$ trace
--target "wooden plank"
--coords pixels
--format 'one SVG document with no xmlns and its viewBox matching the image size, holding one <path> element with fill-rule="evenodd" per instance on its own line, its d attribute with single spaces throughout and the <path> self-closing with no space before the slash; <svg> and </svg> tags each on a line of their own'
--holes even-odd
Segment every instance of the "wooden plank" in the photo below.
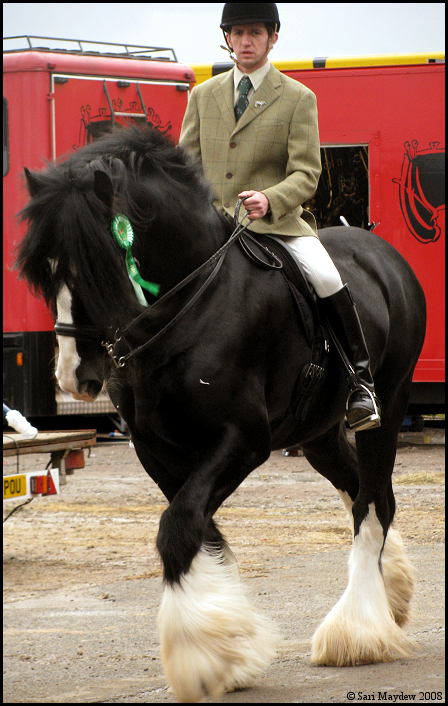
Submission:
<svg viewBox="0 0 448 706">
<path fill-rule="evenodd" d="M 61 431 L 41 432 L 33 439 L 23 439 L 21 434 L 14 432 L 7 435 L 3 435 L 3 446 L 4 456 L 16 455 L 18 445 L 19 455 L 25 454 L 36 453 L 51 452 L 60 450 L 85 448 L 96 444 L 96 430 L 74 430 L 72 431 Z"/>
</svg>

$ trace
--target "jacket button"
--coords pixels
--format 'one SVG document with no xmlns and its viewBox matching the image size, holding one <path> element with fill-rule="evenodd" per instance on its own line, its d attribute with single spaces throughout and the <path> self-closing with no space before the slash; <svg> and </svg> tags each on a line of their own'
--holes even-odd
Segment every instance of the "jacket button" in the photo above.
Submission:
<svg viewBox="0 0 448 706">
<path fill-rule="evenodd" d="M 229 173 L 226 174 L 226 178 L 229 179 L 231 179 L 233 176 L 233 174 L 229 172 Z"/>
<path fill-rule="evenodd" d="M 225 208 L 229 208 L 230 207 L 230 203 L 226 201 L 227 202 L 223 202 L 225 203 L 223 204 Z"/>
<path fill-rule="evenodd" d="M 232 148 L 232 149 L 237 147 L 237 143 L 233 141 L 230 144 L 230 148 Z"/>
</svg>

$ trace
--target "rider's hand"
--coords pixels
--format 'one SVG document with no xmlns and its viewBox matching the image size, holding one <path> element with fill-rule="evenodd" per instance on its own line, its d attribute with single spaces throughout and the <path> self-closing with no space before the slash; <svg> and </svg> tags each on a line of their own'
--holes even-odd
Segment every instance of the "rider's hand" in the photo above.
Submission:
<svg viewBox="0 0 448 706">
<path fill-rule="evenodd" d="M 237 197 L 242 198 L 249 197 L 244 200 L 243 204 L 248 212 L 248 218 L 252 220 L 258 219 L 264 217 L 269 210 L 269 200 L 263 193 L 251 190 L 241 192 Z"/>
</svg>

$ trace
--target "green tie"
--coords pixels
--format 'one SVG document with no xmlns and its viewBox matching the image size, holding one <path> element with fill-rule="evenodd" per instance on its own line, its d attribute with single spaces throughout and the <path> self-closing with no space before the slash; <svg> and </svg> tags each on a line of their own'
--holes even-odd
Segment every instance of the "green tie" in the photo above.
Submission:
<svg viewBox="0 0 448 706">
<path fill-rule="evenodd" d="M 234 109 L 237 122 L 243 114 L 247 107 L 249 103 L 247 95 L 252 85 L 249 77 L 246 74 L 240 81 L 238 85 L 239 96 Z"/>
</svg>

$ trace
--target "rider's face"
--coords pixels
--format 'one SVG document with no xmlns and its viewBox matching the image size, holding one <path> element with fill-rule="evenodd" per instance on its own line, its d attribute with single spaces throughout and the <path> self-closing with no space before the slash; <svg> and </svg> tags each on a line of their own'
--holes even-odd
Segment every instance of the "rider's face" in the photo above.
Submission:
<svg viewBox="0 0 448 706">
<path fill-rule="evenodd" d="M 267 29 L 264 23 L 253 23 L 255 24 L 237 25 L 233 26 L 230 33 L 227 36 L 228 41 L 234 52 L 241 70 L 246 73 L 250 73 L 261 67 L 266 63 L 269 51 L 276 42 L 278 38 L 278 33 L 273 33 L 270 38 Z"/>
</svg>

